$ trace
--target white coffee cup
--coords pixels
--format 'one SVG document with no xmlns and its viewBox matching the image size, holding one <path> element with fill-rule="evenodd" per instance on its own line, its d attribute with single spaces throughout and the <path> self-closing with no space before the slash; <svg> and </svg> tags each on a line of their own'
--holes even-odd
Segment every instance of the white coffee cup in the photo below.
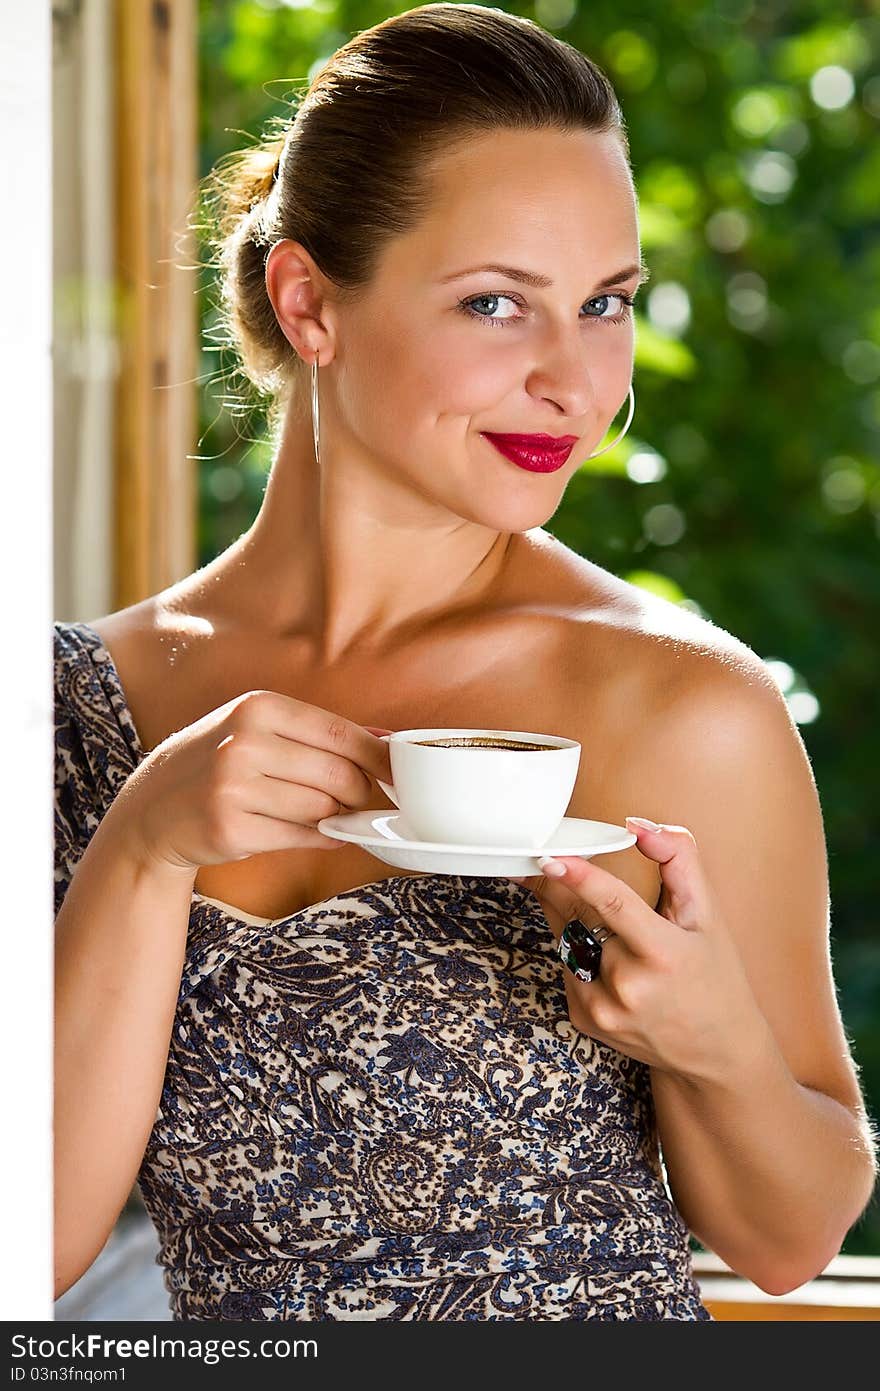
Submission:
<svg viewBox="0 0 880 1391">
<path fill-rule="evenodd" d="M 401 730 L 380 737 L 388 742 L 393 785 L 377 780 L 384 792 L 399 809 L 406 832 L 416 839 L 458 845 L 539 848 L 547 842 L 564 818 L 576 781 L 581 749 L 580 742 L 564 737 L 511 730 L 439 727 Z M 439 741 L 488 741 L 450 747 Z M 491 747 L 491 741 L 503 741 L 526 748 Z"/>
</svg>

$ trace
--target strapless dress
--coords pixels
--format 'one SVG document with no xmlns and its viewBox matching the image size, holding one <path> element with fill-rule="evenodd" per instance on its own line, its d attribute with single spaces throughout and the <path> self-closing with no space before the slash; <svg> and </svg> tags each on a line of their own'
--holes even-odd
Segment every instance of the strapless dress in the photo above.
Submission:
<svg viewBox="0 0 880 1391">
<path fill-rule="evenodd" d="M 648 1067 L 577 1031 L 568 1018 L 561 965 L 541 909 L 528 890 L 507 880 L 430 874 L 385 876 L 276 920 L 261 919 L 195 892 L 161 1099 L 138 1176 L 142 1198 L 158 1233 L 160 1262 L 174 1320 L 710 1320 L 693 1273 L 689 1235 L 664 1181 Z M 99 636 L 84 623 L 55 623 L 56 803 L 56 913 L 90 836 L 143 755 L 115 667 Z"/>
</svg>

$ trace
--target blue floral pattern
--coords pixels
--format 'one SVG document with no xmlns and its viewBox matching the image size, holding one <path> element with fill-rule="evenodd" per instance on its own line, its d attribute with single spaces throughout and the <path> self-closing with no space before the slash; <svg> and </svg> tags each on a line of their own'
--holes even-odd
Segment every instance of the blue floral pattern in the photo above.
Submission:
<svg viewBox="0 0 880 1391">
<path fill-rule="evenodd" d="M 664 1184 L 648 1068 L 576 1031 L 568 1018 L 560 965 L 542 911 L 526 889 L 507 881 L 431 874 L 387 876 L 268 923 L 195 894 L 161 1100 L 139 1173 L 139 1187 L 160 1239 L 160 1260 L 176 1320 L 708 1320 L 692 1270 L 687 1230 Z M 82 623 L 55 623 L 56 803 L 56 912 L 91 834 L 143 754 L 112 659 L 95 631 Z"/>
</svg>

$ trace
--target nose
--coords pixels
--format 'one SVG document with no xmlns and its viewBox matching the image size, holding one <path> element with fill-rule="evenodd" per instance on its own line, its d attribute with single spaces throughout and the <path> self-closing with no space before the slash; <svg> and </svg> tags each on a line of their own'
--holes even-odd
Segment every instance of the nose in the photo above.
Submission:
<svg viewBox="0 0 880 1391">
<path fill-rule="evenodd" d="M 533 394 L 553 400 L 564 414 L 572 418 L 586 418 L 595 407 L 596 395 L 589 359 L 591 350 L 585 343 L 583 324 L 579 323 L 573 331 L 563 328 L 554 333 L 532 372 L 529 387 Z"/>
</svg>

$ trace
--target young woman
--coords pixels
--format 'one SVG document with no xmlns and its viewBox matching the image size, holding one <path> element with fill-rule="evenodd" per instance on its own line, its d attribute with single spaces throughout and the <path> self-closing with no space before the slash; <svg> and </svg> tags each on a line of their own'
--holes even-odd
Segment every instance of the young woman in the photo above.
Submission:
<svg viewBox="0 0 880 1391">
<path fill-rule="evenodd" d="M 804 746 L 762 661 L 741 641 L 574 554 L 544 530 L 575 473 L 633 397 L 633 301 L 643 273 L 626 133 L 611 85 L 592 61 L 529 21 L 477 5 L 422 5 L 359 34 L 327 61 L 289 125 L 214 173 L 225 303 L 248 377 L 272 397 L 276 452 L 263 504 L 251 528 L 204 569 L 121 613 L 55 627 L 57 724 L 56 1268 L 61 1293 L 95 1260 L 136 1178 L 158 1233 L 173 1316 L 180 1319 L 707 1319 L 690 1264 L 688 1231 L 769 1292 L 792 1290 L 824 1268 L 867 1203 L 874 1179 L 872 1136 L 836 1003 L 828 946 L 828 881 L 821 811 Z M 621 823 L 633 811 L 652 819 L 631 849 L 522 881 L 383 870 L 366 849 L 327 838 L 316 823 L 336 810 L 390 807 L 374 780 L 391 775 L 383 731 L 424 726 L 492 727 L 569 735 L 584 747 L 570 814 Z M 597 929 L 592 948 L 578 945 L 579 923 Z"/>
</svg>

